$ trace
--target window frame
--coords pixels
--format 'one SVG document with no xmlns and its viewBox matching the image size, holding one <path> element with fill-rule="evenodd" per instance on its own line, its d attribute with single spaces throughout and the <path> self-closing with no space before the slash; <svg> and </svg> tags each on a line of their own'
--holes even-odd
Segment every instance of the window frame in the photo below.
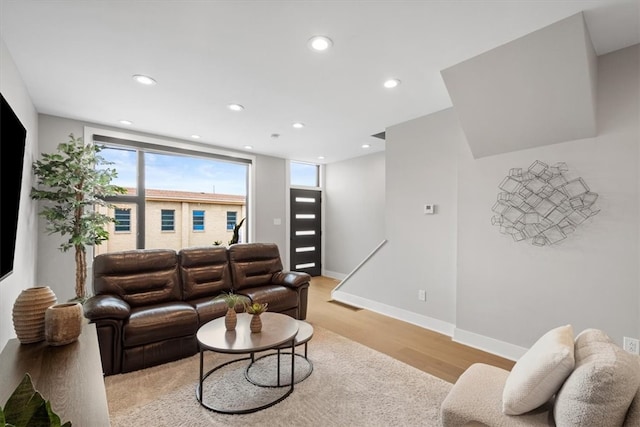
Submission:
<svg viewBox="0 0 640 427">
<path fill-rule="evenodd" d="M 246 182 L 247 188 L 245 208 L 246 222 L 245 237 L 249 243 L 255 240 L 255 234 L 256 172 L 255 168 L 257 159 L 256 155 L 214 146 L 209 144 L 170 138 L 158 137 L 151 135 L 139 133 L 133 133 L 122 130 L 88 126 L 83 126 L 84 140 L 90 143 L 109 147 L 136 151 L 183 155 L 207 158 L 220 161 L 245 164 L 247 177 Z M 146 247 L 145 242 L 146 215 L 145 208 L 144 162 L 139 159 L 138 164 L 138 195 L 120 195 L 106 198 L 107 201 L 114 204 L 121 203 L 136 205 L 135 219 L 136 241 L 135 248 L 142 249 Z"/>
<path fill-rule="evenodd" d="M 306 188 L 313 189 L 321 187 L 321 164 L 306 162 L 290 160 L 289 163 L 289 175 L 288 180 L 290 188 Z M 313 166 L 315 169 L 315 182 L 313 185 L 296 183 L 293 180 L 293 173 L 294 165 L 298 165 Z"/>
<path fill-rule="evenodd" d="M 161 224 L 160 230 L 162 233 L 175 232 L 175 209 L 161 209 L 161 217 L 160 226 Z M 168 221 L 165 217 L 166 214 L 167 216 L 170 212 L 171 218 L 170 217 L 171 225 L 170 223 L 171 229 L 166 229 L 164 228 L 169 226 L 165 223 Z"/>
<path fill-rule="evenodd" d="M 192 231 L 195 232 L 204 232 L 205 230 L 205 210 L 194 210 L 196 209 L 192 210 Z M 197 220 L 198 224 L 195 224 Z"/>
<path fill-rule="evenodd" d="M 114 210 L 114 217 L 117 221 L 114 225 L 114 233 L 131 233 L 131 208 L 126 208 L 116 207 Z M 123 220 L 127 223 L 125 224 L 119 223 L 120 219 L 118 217 L 120 213 L 120 215 L 125 214 L 127 218 Z M 126 229 L 117 229 L 120 227 L 126 227 Z"/>
<path fill-rule="evenodd" d="M 233 231 L 235 227 L 238 222 L 238 212 L 236 211 L 231 211 L 227 210 L 226 212 L 227 220 L 226 230 L 229 231 Z M 233 214 L 234 220 L 233 224 L 231 224 L 230 219 L 230 214 Z"/>
</svg>

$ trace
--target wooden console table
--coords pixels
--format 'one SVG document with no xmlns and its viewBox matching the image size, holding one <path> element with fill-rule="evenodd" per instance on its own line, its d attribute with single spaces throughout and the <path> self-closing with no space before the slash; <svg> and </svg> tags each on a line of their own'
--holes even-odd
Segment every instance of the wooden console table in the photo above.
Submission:
<svg viewBox="0 0 640 427">
<path fill-rule="evenodd" d="M 25 373 L 30 373 L 35 389 L 42 394 L 43 398 L 50 401 L 53 411 L 60 416 L 62 422 L 71 421 L 73 427 L 110 427 L 108 409 L 99 349 L 95 325 L 86 322 L 78 341 L 59 347 L 48 346 L 44 341 L 37 343 L 23 345 L 16 339 L 10 339 L 0 355 L 0 405 L 4 406 L 13 391 L 23 378 Z"/>
</svg>

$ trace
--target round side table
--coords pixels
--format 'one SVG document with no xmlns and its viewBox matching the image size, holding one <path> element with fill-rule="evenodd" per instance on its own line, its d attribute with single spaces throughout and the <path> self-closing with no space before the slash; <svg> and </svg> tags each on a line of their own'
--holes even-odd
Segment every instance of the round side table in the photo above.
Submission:
<svg viewBox="0 0 640 427">
<path fill-rule="evenodd" d="M 295 352 L 281 350 L 292 348 L 289 344 L 278 347 L 276 353 L 267 354 L 253 360 L 247 367 L 245 371 L 245 376 L 248 381 L 255 385 L 262 387 L 281 387 L 290 386 L 291 382 L 282 382 L 278 376 L 274 384 L 257 378 L 252 373 L 252 369 L 258 361 L 267 358 L 277 357 L 278 366 L 280 366 L 281 360 L 281 355 L 289 355 L 293 354 L 293 357 L 301 358 L 306 364 L 306 372 L 302 369 L 303 374 L 293 380 L 295 385 L 309 377 L 313 370 L 313 365 L 311 361 L 308 357 L 308 344 L 313 336 L 314 330 L 312 325 L 302 320 L 297 320 L 298 326 L 298 332 L 295 337 L 293 347 L 304 345 L 304 353 L 302 354 Z M 296 367 L 297 373 L 302 371 Z"/>
</svg>

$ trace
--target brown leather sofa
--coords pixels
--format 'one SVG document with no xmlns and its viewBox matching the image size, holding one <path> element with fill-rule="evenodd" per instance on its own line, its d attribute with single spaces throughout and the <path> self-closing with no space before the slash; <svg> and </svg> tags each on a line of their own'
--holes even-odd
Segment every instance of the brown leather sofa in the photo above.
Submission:
<svg viewBox="0 0 640 427">
<path fill-rule="evenodd" d="M 224 316 L 227 308 L 225 301 L 213 299 L 225 291 L 246 295 L 251 300 L 269 304 L 268 311 L 283 313 L 300 320 L 306 319 L 308 287 L 310 275 L 298 272 L 284 272 L 277 245 L 264 243 L 234 244 L 228 248 L 215 246 L 188 248 L 179 251 L 160 249 L 149 249 L 114 252 L 95 256 L 93 263 L 93 283 L 94 295 L 84 303 L 85 315 L 97 328 L 104 375 L 109 375 L 137 370 L 190 356 L 198 352 L 196 333 L 199 327 L 210 320 Z"/>
</svg>

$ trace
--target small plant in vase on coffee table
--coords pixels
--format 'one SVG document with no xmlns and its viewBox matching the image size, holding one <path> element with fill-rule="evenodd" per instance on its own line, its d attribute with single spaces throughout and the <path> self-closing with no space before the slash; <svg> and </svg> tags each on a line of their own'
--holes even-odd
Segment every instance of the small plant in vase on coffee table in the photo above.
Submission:
<svg viewBox="0 0 640 427">
<path fill-rule="evenodd" d="M 225 325 L 227 330 L 230 331 L 236 330 L 235 329 L 237 322 L 236 306 L 240 304 L 244 304 L 248 301 L 248 297 L 231 292 L 223 293 L 215 298 L 213 299 L 220 299 L 224 300 L 227 305 L 227 311 L 225 315 Z"/>
<path fill-rule="evenodd" d="M 252 302 L 254 303 L 245 303 L 245 311 L 252 315 L 250 325 L 250 329 L 252 333 L 256 333 L 260 332 L 262 328 L 262 324 L 261 320 L 260 315 L 267 310 L 268 303 Z"/>
</svg>

